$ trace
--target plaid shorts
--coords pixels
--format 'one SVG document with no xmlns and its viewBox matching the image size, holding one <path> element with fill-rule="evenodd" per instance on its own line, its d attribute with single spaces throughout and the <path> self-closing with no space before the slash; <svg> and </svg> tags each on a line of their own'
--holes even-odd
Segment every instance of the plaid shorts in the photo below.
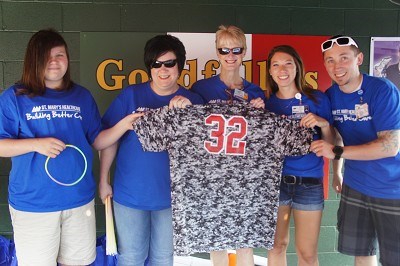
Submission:
<svg viewBox="0 0 400 266">
<path fill-rule="evenodd" d="M 339 239 L 338 248 L 339 252 L 349 255 L 356 256 L 367 256 L 376 255 L 379 243 L 380 262 L 384 265 L 400 266 L 400 199 L 386 199 L 370 197 L 360 193 L 352 189 L 345 185 L 343 185 L 340 204 L 338 212 L 338 223 Z"/>
</svg>

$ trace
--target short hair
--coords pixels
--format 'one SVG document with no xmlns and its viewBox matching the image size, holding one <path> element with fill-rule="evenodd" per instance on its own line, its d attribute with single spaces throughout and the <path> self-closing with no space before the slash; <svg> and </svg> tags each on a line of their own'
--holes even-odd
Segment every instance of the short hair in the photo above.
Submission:
<svg viewBox="0 0 400 266">
<path fill-rule="evenodd" d="M 356 55 L 357 55 L 362 52 L 361 51 L 358 47 L 354 45 L 350 45 L 350 47 L 353 51 L 355 54 Z M 335 39 L 341 37 L 348 37 L 352 39 L 353 39 L 354 43 L 355 42 L 353 38 L 349 36 L 343 35 L 335 35 L 333 36 L 332 36 L 328 39 L 326 40 L 330 40 Z M 321 53 L 324 55 L 325 52 Z"/>
<path fill-rule="evenodd" d="M 226 40 L 226 39 L 235 41 L 239 42 L 242 47 L 246 50 L 247 50 L 246 39 L 244 32 L 239 28 L 235 26 L 231 25 L 228 26 L 220 25 L 216 33 L 216 38 L 215 43 L 216 41 L 216 48 L 220 48 L 222 47 L 218 47 L 222 41 Z"/>
<path fill-rule="evenodd" d="M 152 38 L 146 42 L 144 49 L 144 61 L 147 72 L 151 77 L 151 69 L 154 62 L 161 56 L 169 52 L 173 52 L 177 59 L 179 74 L 182 72 L 186 59 L 186 51 L 184 46 L 182 42 L 176 37 L 168 34 L 158 35 Z"/>
<path fill-rule="evenodd" d="M 70 62 L 68 48 L 67 44 L 64 39 L 56 30 L 50 28 L 48 29 L 43 29 L 35 33 L 30 39 L 27 46 L 25 55 L 21 80 L 17 82 L 18 88 L 18 95 L 28 95 L 31 97 L 42 95 L 44 94 L 46 89 L 45 80 L 45 72 L 50 56 L 51 49 L 60 46 L 64 46 L 68 60 L 68 67 L 63 79 L 62 87 L 57 89 L 64 90 L 69 90 L 74 85 L 71 79 L 70 68 L 69 69 Z"/>
<path fill-rule="evenodd" d="M 277 84 L 269 73 L 271 66 L 271 60 L 274 55 L 278 52 L 284 53 L 289 55 L 293 57 L 296 68 L 296 75 L 294 80 L 296 88 L 302 93 L 308 96 L 312 101 L 316 102 L 316 97 L 313 95 L 314 91 L 305 81 L 305 71 L 304 64 L 302 59 L 295 49 L 291 46 L 287 45 L 280 45 L 272 48 L 268 55 L 267 62 L 267 72 L 268 70 L 267 79 L 267 92 L 266 94 L 268 98 L 272 94 L 278 92 L 279 88 Z"/>
</svg>

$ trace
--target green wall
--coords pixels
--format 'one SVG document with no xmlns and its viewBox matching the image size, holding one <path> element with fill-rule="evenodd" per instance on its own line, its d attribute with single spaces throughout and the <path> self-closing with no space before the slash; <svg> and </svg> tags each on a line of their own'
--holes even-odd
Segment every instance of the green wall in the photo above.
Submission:
<svg viewBox="0 0 400 266">
<path fill-rule="evenodd" d="M 73 79 L 80 83 L 80 31 L 109 32 L 113 31 L 128 32 L 214 32 L 219 24 L 233 24 L 239 26 L 247 33 L 318 35 L 329 35 L 344 34 L 354 36 L 365 55 L 362 70 L 368 72 L 370 36 L 399 36 L 400 26 L 400 8 L 386 0 L 186 0 L 137 0 L 94 0 L 90 1 L 78 0 L 48 1 L 34 0 L 36 1 L 0 1 L 0 92 L 11 85 L 20 78 L 25 47 L 32 33 L 43 28 L 52 27 L 62 32 L 70 47 L 71 64 Z M 337 234 L 335 228 L 338 197 L 330 190 L 330 196 L 325 205 L 319 245 L 320 265 L 352 265 L 352 258 L 336 253 Z M 8 212 L 7 195 L 8 174 L 10 167 L 9 159 L 0 158 L 0 234 L 12 238 L 12 229 Z M 98 235 L 104 232 L 104 214 L 103 207 L 97 199 Z M 296 265 L 293 242 L 290 243 L 289 265 Z M 265 256 L 265 250 L 255 250 L 260 255 Z"/>
</svg>

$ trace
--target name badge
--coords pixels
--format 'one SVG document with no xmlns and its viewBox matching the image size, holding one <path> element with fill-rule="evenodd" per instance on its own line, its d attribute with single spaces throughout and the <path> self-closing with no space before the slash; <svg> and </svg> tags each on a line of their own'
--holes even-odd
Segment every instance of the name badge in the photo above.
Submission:
<svg viewBox="0 0 400 266">
<path fill-rule="evenodd" d="M 292 106 L 292 114 L 306 114 L 309 110 L 309 109 L 308 105 L 299 105 L 297 106 Z"/>
<path fill-rule="evenodd" d="M 238 89 L 234 89 L 234 97 L 237 99 L 244 101 L 248 101 L 248 94 L 242 90 Z"/>
<path fill-rule="evenodd" d="M 366 103 L 362 104 L 356 104 L 355 106 L 355 110 L 356 118 L 359 119 L 365 117 L 369 115 L 368 106 L 368 104 Z"/>
</svg>

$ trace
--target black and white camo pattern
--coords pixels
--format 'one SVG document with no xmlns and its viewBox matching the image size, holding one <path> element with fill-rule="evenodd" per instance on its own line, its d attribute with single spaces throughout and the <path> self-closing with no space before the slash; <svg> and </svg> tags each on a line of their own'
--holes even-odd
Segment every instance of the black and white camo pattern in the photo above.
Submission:
<svg viewBox="0 0 400 266">
<path fill-rule="evenodd" d="M 285 155 L 299 155 L 307 153 L 312 139 L 312 131 L 299 127 L 298 121 L 288 120 L 264 110 L 252 108 L 244 103 L 229 105 L 213 104 L 190 106 L 184 109 L 169 109 L 165 107 L 151 111 L 137 121 L 134 128 L 145 150 L 152 151 L 168 150 L 170 155 L 172 202 L 175 255 L 187 255 L 199 252 L 254 247 L 272 249 L 277 217 L 280 176 Z M 205 124 L 205 118 L 211 114 L 223 114 L 224 117 L 241 116 L 245 118 L 248 124 L 248 133 L 244 140 L 246 142 L 245 155 L 211 154 L 204 147 L 204 141 L 210 141 L 210 130 L 215 128 Z"/>
</svg>

